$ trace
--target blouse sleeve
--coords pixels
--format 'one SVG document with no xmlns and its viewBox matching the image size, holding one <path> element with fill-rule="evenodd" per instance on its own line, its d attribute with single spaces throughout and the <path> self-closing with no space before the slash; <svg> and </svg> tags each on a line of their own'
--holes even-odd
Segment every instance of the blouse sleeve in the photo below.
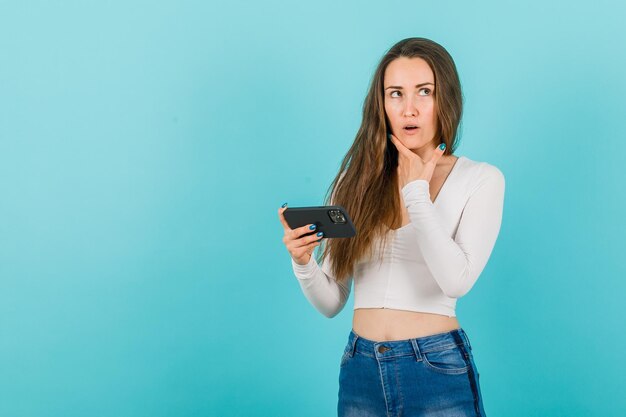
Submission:
<svg viewBox="0 0 626 417">
<path fill-rule="evenodd" d="M 298 281 L 305 296 L 312 305 L 320 312 L 329 318 L 336 316 L 344 307 L 350 294 L 353 280 L 353 276 L 348 277 L 345 281 L 337 281 L 332 274 L 332 262 L 328 256 L 325 258 L 320 267 L 312 254 L 309 261 L 306 265 L 301 265 L 297 263 L 291 258 L 293 271 Z M 331 197 L 331 205 L 334 204 L 334 191 Z M 345 171 L 341 173 L 340 180 L 345 175 Z"/>
<path fill-rule="evenodd" d="M 484 163 L 483 171 L 463 210 L 454 240 L 449 235 L 440 225 L 434 206 L 430 199 L 429 182 L 425 180 L 416 180 L 408 183 L 402 189 L 404 203 L 407 208 L 412 225 L 417 231 L 417 243 L 428 267 L 442 291 L 450 298 L 459 298 L 466 294 L 473 286 L 486 265 L 494 246 L 501 227 L 505 186 L 505 180 L 502 173 L 497 167 Z"/>
<path fill-rule="evenodd" d="M 350 294 L 353 278 L 352 276 L 342 282 L 335 279 L 331 274 L 331 267 L 332 263 L 329 257 L 324 258 L 321 268 L 312 254 L 309 261 L 306 265 L 299 265 L 292 259 L 292 265 L 294 273 L 298 281 L 305 296 L 316 309 L 327 317 L 331 318 L 337 315 L 344 307 Z"/>
</svg>

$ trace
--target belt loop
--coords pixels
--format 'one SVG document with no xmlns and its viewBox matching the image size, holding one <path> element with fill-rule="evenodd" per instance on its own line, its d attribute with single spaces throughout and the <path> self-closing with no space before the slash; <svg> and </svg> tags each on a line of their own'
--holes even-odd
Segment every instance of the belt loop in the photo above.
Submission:
<svg viewBox="0 0 626 417">
<path fill-rule="evenodd" d="M 412 345 L 415 353 L 416 358 L 416 362 L 421 361 L 422 359 L 422 355 L 419 348 L 417 341 L 413 338 L 414 339 L 410 339 Z"/>
</svg>

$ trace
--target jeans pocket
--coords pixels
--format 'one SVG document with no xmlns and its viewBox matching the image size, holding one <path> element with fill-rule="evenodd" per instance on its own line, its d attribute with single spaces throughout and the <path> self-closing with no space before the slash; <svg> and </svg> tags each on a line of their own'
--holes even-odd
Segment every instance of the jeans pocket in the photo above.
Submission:
<svg viewBox="0 0 626 417">
<path fill-rule="evenodd" d="M 347 363 L 348 359 L 350 359 L 351 356 L 350 355 L 352 348 L 351 344 L 348 344 L 345 348 L 340 361 L 340 367 L 342 367 Z"/>
<path fill-rule="evenodd" d="M 468 372 L 470 366 L 464 350 L 456 344 L 455 346 L 446 347 L 436 351 L 432 351 L 422 354 L 422 358 L 425 365 L 430 369 L 437 372 L 445 374 L 456 375 L 466 373 Z"/>
</svg>

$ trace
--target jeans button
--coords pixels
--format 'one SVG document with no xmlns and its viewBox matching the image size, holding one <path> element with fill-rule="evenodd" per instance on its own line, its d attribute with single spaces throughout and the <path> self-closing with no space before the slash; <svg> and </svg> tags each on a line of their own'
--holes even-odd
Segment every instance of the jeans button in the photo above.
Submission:
<svg viewBox="0 0 626 417">
<path fill-rule="evenodd" d="M 378 349 L 379 353 L 383 353 L 388 350 L 389 350 L 391 349 L 385 346 L 382 345 L 378 347 Z"/>
</svg>

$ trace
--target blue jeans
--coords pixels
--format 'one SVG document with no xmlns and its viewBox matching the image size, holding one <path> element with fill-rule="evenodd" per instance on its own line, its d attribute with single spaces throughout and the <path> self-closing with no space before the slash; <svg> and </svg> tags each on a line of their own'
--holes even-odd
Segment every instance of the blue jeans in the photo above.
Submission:
<svg viewBox="0 0 626 417">
<path fill-rule="evenodd" d="M 479 384 L 479 375 L 473 359 L 470 342 L 464 330 L 460 328 L 448 332 L 412 339 L 378 342 L 363 338 L 351 330 L 340 364 L 338 403 L 338 417 L 365 417 L 462 416 L 485 416 Z"/>
</svg>

